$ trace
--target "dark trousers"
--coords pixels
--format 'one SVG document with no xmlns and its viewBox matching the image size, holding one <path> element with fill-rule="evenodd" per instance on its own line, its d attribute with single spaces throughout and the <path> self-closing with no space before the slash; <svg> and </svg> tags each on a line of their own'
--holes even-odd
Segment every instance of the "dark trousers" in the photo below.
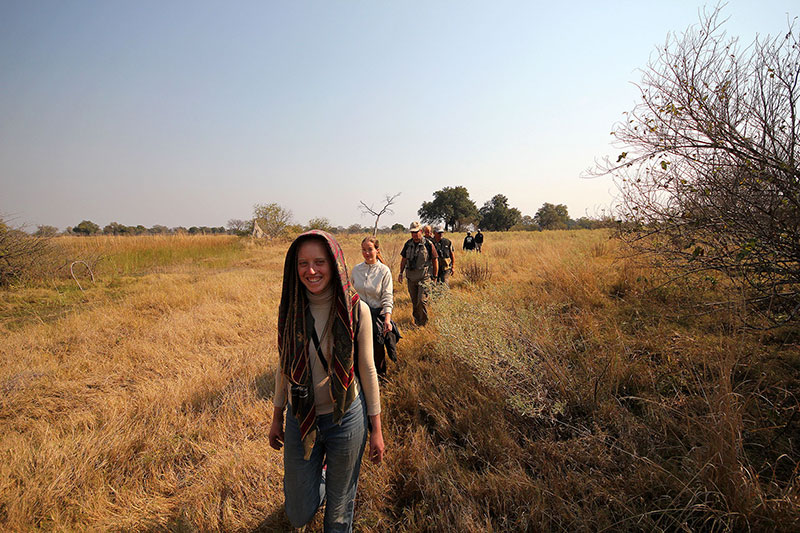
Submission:
<svg viewBox="0 0 800 533">
<path fill-rule="evenodd" d="M 428 317 L 427 306 L 429 297 L 428 286 L 428 276 L 424 276 L 420 279 L 407 279 L 408 289 L 413 308 L 413 318 L 416 325 L 423 326 L 427 325 Z"/>
<path fill-rule="evenodd" d="M 451 268 L 447 264 L 447 260 L 439 260 L 437 279 L 436 277 L 436 282 L 448 284 L 451 274 Z"/>
<path fill-rule="evenodd" d="M 387 364 L 386 359 L 387 355 L 392 361 L 397 362 L 397 341 L 400 335 L 393 322 L 392 329 L 384 335 L 383 332 L 384 316 L 381 312 L 382 309 L 370 308 L 372 316 L 373 332 L 373 346 L 375 366 L 379 376 L 385 376 L 387 372 Z"/>
</svg>

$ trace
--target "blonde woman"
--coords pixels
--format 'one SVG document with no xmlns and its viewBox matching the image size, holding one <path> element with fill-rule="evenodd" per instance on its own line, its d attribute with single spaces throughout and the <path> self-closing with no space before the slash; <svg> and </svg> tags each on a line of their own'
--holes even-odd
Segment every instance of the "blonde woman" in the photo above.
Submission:
<svg viewBox="0 0 800 533">
<path fill-rule="evenodd" d="M 364 262 L 357 264 L 351 271 L 351 282 L 361 298 L 369 305 L 372 316 L 373 334 L 373 350 L 376 369 L 379 376 L 385 376 L 387 372 L 386 356 L 396 361 L 396 343 L 400 336 L 399 330 L 392 321 L 393 301 L 393 284 L 391 270 L 384 264 L 380 248 L 379 240 L 373 236 L 368 236 L 362 240 L 361 247 Z"/>
</svg>

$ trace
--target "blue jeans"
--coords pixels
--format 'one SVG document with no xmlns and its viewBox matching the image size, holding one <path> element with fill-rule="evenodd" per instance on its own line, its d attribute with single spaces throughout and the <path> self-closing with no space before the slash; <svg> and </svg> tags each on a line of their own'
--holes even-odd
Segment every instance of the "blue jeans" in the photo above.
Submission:
<svg viewBox="0 0 800 533">
<path fill-rule="evenodd" d="M 285 510 L 293 527 L 298 528 L 308 523 L 325 501 L 324 532 L 352 532 L 354 504 L 361 462 L 367 437 L 367 415 L 362 392 L 360 393 L 345 414 L 340 425 L 333 423 L 333 414 L 317 415 L 317 436 L 310 460 L 304 460 L 298 422 L 289 409 L 286 414 L 284 460 L 284 480 Z M 323 474 L 323 462 L 327 463 L 327 471 Z"/>
</svg>

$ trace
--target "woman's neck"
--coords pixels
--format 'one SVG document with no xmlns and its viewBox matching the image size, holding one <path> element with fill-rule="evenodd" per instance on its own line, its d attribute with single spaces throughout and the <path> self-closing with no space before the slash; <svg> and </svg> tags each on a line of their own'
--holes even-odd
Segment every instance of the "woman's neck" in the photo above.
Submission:
<svg viewBox="0 0 800 533">
<path fill-rule="evenodd" d="M 318 305 L 331 302 L 334 293 L 333 289 L 332 284 L 329 283 L 327 287 L 317 294 L 312 293 L 306 289 L 306 295 L 311 305 Z"/>
</svg>

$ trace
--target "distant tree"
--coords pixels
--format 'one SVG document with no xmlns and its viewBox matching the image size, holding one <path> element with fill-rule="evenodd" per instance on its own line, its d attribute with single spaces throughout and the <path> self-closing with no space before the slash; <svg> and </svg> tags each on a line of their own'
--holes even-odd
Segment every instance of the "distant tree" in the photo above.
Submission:
<svg viewBox="0 0 800 533">
<path fill-rule="evenodd" d="M 253 224 L 252 220 L 247 221 L 239 219 L 230 219 L 227 224 L 227 227 L 230 233 L 241 236 L 248 235 L 252 233 L 253 229 Z"/>
<path fill-rule="evenodd" d="M 310 219 L 306 228 L 307 230 L 316 229 L 328 232 L 333 233 L 335 229 L 331 223 L 327 218 L 323 217 L 319 217 Z"/>
<path fill-rule="evenodd" d="M 400 223 L 396 223 L 391 226 L 391 230 L 394 231 L 401 232 L 405 232 L 406 230 L 405 226 Z"/>
<path fill-rule="evenodd" d="M 112 222 L 103 227 L 103 233 L 107 235 L 117 235 L 127 233 L 127 227 L 116 222 Z"/>
<path fill-rule="evenodd" d="M 152 234 L 157 235 L 169 234 L 170 231 L 169 228 L 163 225 L 155 225 L 150 228 L 149 227 L 148 233 Z"/>
<path fill-rule="evenodd" d="M 96 224 L 87 220 L 85 220 L 72 228 L 73 233 L 84 235 L 92 235 L 97 233 L 100 231 L 100 227 Z"/>
<path fill-rule="evenodd" d="M 52 237 L 58 234 L 58 228 L 48 225 L 37 225 L 37 230 L 34 234 L 34 236 L 41 237 Z"/>
<path fill-rule="evenodd" d="M 387 193 L 384 198 L 381 208 L 374 208 L 362 201 L 360 202 L 360 206 L 362 213 L 371 215 L 375 217 L 375 222 L 372 231 L 373 236 L 377 235 L 378 224 L 381 216 L 386 213 L 393 214 L 394 212 L 391 208 L 397 197 L 402 193 L 397 193 L 391 196 Z"/>
<path fill-rule="evenodd" d="M 481 217 L 479 224 L 481 228 L 491 231 L 506 231 L 519 222 L 522 217 L 521 212 L 517 209 L 508 207 L 508 199 L 505 195 L 497 194 L 491 200 L 487 201 L 479 211 Z"/>
<path fill-rule="evenodd" d="M 289 231 L 289 227 L 292 217 L 291 211 L 285 209 L 276 203 L 268 204 L 254 204 L 254 222 L 258 224 L 262 231 L 272 238 L 286 235 Z"/>
<path fill-rule="evenodd" d="M 511 230 L 516 231 L 541 231 L 541 228 L 534 218 L 528 215 L 525 215 L 521 217 L 520 221 L 510 228 Z"/>
<path fill-rule="evenodd" d="M 435 199 L 430 202 L 423 202 L 422 207 L 418 210 L 418 214 L 423 222 L 433 224 L 443 222 L 446 230 L 458 230 L 462 227 L 478 221 L 479 217 L 478 209 L 473 201 L 469 198 L 469 194 L 466 188 L 462 186 L 446 187 L 433 193 Z"/>
<path fill-rule="evenodd" d="M 544 203 L 534 216 L 535 221 L 541 229 L 546 230 L 567 229 L 569 222 L 569 217 L 567 207 L 562 204 L 555 205 L 548 203 Z"/>
<path fill-rule="evenodd" d="M 644 70 L 639 88 L 641 101 L 613 131 L 623 151 L 615 160 L 607 159 L 600 170 L 615 175 L 620 190 L 619 217 L 623 222 L 622 238 L 638 251 L 657 254 L 663 265 L 693 272 L 718 272 L 728 278 L 754 311 L 775 322 L 800 320 L 800 162 L 800 37 L 792 24 L 776 38 L 757 38 L 743 49 L 723 31 L 719 6 L 710 15 L 702 14 L 699 24 L 680 34 L 671 35 Z"/>
<path fill-rule="evenodd" d="M 369 231 L 369 228 L 367 228 L 359 224 L 353 224 L 348 227 L 344 230 L 348 233 L 353 234 L 359 234 L 364 233 Z"/>
</svg>

